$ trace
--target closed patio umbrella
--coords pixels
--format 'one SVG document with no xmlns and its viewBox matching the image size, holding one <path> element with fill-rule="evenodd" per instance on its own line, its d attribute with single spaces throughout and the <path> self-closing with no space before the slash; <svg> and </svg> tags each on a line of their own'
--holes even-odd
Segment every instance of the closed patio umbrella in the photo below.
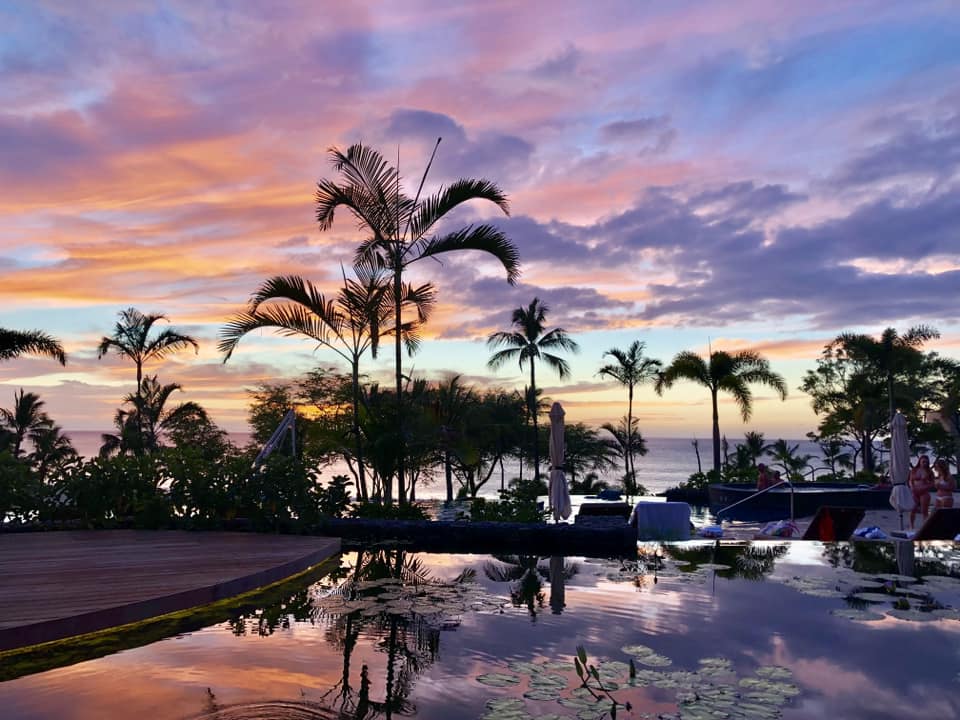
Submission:
<svg viewBox="0 0 960 720">
<path fill-rule="evenodd" d="M 907 484 L 910 471 L 910 454 L 905 417 L 898 411 L 891 420 L 891 441 L 890 470 L 891 482 L 893 486 L 890 498 L 890 503 L 893 508 L 898 511 L 900 518 L 900 529 L 903 530 L 903 513 L 911 510 L 915 507 L 912 493 Z"/>
<path fill-rule="evenodd" d="M 549 414 L 550 419 L 549 452 L 551 467 L 549 479 L 549 499 L 555 521 L 568 518 L 572 510 L 568 486 L 562 469 L 565 451 L 565 439 L 564 420 L 565 412 L 559 402 L 554 402 Z"/>
</svg>

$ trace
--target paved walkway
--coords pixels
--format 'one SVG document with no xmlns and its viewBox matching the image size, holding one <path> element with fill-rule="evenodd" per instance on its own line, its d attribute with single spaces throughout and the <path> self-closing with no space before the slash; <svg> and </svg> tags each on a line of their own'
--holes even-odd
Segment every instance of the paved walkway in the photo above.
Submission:
<svg viewBox="0 0 960 720">
<path fill-rule="evenodd" d="M 0 651 L 96 631 L 228 598 L 282 580 L 339 553 L 340 539 L 333 538 L 237 533 L 117 530 L 10 534 L 0 534 Z"/>
</svg>

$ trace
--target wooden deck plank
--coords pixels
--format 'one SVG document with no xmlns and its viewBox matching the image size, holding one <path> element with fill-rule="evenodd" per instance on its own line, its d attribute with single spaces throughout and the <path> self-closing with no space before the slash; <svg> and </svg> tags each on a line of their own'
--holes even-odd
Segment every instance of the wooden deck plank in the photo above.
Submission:
<svg viewBox="0 0 960 720">
<path fill-rule="evenodd" d="M 11 534 L 0 534 L 0 651 L 98 630 L 204 604 L 276 582 L 320 562 L 339 552 L 341 542 L 335 538 L 236 533 L 118 530 Z"/>
</svg>

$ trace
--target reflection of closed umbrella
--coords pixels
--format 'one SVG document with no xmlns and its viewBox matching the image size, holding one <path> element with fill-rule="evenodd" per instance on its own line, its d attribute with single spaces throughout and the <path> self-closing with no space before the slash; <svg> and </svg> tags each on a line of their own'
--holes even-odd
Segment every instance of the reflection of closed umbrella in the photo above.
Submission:
<svg viewBox="0 0 960 720">
<path fill-rule="evenodd" d="M 907 485 L 910 471 L 910 454 L 905 417 L 898 411 L 891 420 L 891 441 L 890 474 L 893 487 L 890 497 L 890 504 L 900 515 L 900 528 L 903 529 L 903 513 L 912 510 L 914 506 L 914 501 L 911 490 Z"/>
<path fill-rule="evenodd" d="M 560 556 L 554 556 L 550 557 L 549 572 L 551 585 L 550 602 L 553 614 L 561 614 L 565 604 L 565 578 L 564 557 Z"/>
<path fill-rule="evenodd" d="M 549 479 L 549 499 L 555 520 L 568 518 L 571 513 L 571 503 L 568 488 L 562 468 L 565 453 L 564 422 L 565 413 L 559 402 L 554 402 L 549 414 L 550 419 L 549 452 L 551 467 Z"/>
</svg>

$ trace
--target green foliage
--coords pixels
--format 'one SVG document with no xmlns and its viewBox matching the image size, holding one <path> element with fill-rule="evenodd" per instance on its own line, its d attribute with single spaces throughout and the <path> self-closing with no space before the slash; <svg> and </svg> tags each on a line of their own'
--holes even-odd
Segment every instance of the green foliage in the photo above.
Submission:
<svg viewBox="0 0 960 720">
<path fill-rule="evenodd" d="M 421 506 L 411 503 L 400 505 L 396 505 L 368 502 L 356 504 L 351 510 L 350 516 L 356 518 L 396 520 L 426 520 L 430 518 Z"/>
<path fill-rule="evenodd" d="M 39 502 L 40 485 L 31 473 L 27 463 L 17 458 L 10 451 L 0 451 L 0 523 L 6 518 L 16 521 L 24 521 L 32 519 Z"/>
<path fill-rule="evenodd" d="M 720 483 L 725 481 L 721 476 L 711 469 L 708 473 L 698 472 L 694 473 L 689 476 L 687 481 L 680 483 L 678 488 L 682 490 L 706 490 L 710 484 Z M 754 480 L 757 478 L 754 475 Z"/>
<path fill-rule="evenodd" d="M 484 498 L 474 498 L 471 507 L 471 517 L 472 521 L 523 522 L 537 523 L 543 522 L 549 514 L 549 510 L 539 510 L 537 503 L 537 498 L 547 494 L 547 485 L 541 480 L 524 480 L 514 479 L 508 489 L 500 491 L 500 501 L 489 501 Z"/>
<path fill-rule="evenodd" d="M 347 487 L 353 483 L 346 475 L 336 475 L 324 486 L 317 489 L 319 513 L 326 516 L 341 518 L 349 508 L 351 503 L 350 493 Z"/>
</svg>

